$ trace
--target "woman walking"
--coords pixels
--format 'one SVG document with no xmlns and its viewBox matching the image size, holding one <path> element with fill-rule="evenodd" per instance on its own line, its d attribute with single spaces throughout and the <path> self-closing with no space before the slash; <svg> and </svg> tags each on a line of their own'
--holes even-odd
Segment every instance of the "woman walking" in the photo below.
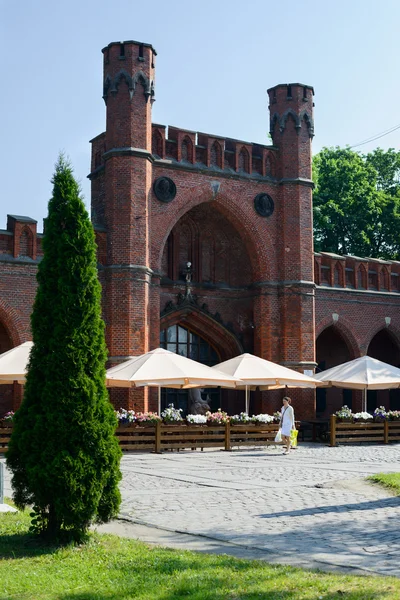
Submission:
<svg viewBox="0 0 400 600">
<path fill-rule="evenodd" d="M 283 406 L 281 410 L 281 418 L 280 423 L 282 439 L 286 445 L 286 449 L 284 454 L 288 454 L 290 450 L 290 440 L 291 430 L 295 429 L 295 424 L 294 411 L 291 405 L 291 399 L 288 397 L 283 397 Z"/>
</svg>

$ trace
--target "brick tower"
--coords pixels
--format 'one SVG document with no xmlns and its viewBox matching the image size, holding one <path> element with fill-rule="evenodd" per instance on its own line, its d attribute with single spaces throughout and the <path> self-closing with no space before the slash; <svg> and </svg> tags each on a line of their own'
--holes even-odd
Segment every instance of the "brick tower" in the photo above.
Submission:
<svg viewBox="0 0 400 600">
<path fill-rule="evenodd" d="M 311 141 L 314 133 L 313 120 L 313 87 L 295 83 L 286 85 L 279 85 L 268 90 L 270 105 L 271 125 L 270 130 L 274 144 L 279 153 L 280 217 L 281 223 L 279 261 L 281 328 L 281 363 L 292 368 L 313 369 L 315 360 L 314 347 L 314 301 L 315 287 L 313 273 L 312 170 Z"/>
<path fill-rule="evenodd" d="M 121 43 L 112 43 L 103 49 L 104 61 L 104 90 L 103 97 L 106 104 L 106 132 L 93 142 L 99 146 L 99 166 L 104 168 L 103 186 L 99 214 L 94 214 L 95 225 L 103 225 L 105 232 L 106 259 L 103 266 L 102 279 L 106 301 L 104 305 L 104 315 L 106 322 L 106 333 L 110 363 L 119 362 L 134 354 L 141 354 L 149 350 L 149 289 L 151 274 L 149 263 L 149 200 L 151 184 L 151 109 L 154 98 L 155 51 L 150 44 L 129 41 Z M 127 390 L 118 390 L 120 405 L 129 406 L 135 398 L 146 408 L 148 402 L 140 396 L 145 392 L 141 389 L 128 394 Z"/>
</svg>

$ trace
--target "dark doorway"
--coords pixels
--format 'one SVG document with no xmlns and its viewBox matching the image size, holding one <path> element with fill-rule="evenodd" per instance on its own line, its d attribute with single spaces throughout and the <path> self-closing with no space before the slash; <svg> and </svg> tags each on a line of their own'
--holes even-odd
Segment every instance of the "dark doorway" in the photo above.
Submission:
<svg viewBox="0 0 400 600">
<path fill-rule="evenodd" d="M 220 358 L 215 348 L 197 334 L 179 324 L 176 324 L 160 331 L 160 347 L 199 362 L 208 366 L 214 366 L 220 362 Z M 182 409 L 182 415 L 187 416 L 189 408 L 189 395 L 188 390 L 175 389 L 169 388 L 163 388 L 161 395 L 161 409 L 164 410 L 168 405 L 173 404 L 175 408 Z M 207 401 L 212 411 L 217 411 L 221 404 L 221 392 L 220 388 L 208 388 L 201 392 L 202 399 Z"/>
<path fill-rule="evenodd" d="M 13 385 L 0 385 L 0 418 L 9 411 L 13 409 Z M 0 321 L 0 354 L 1 354 L 9 350 L 13 347 L 12 341 L 5 326 Z"/>
<path fill-rule="evenodd" d="M 369 345 L 367 355 L 389 364 L 400 368 L 400 350 L 396 341 L 387 329 L 383 329 L 374 336 Z M 388 390 L 369 391 L 367 397 L 367 406 L 368 412 L 372 413 L 378 406 L 383 406 L 388 410 L 400 410 L 400 389 L 394 389 Z"/>
<path fill-rule="evenodd" d="M 354 358 L 351 353 L 345 341 L 336 327 L 332 326 L 324 330 L 318 337 L 316 343 L 316 354 L 318 366 L 316 370 L 317 373 L 351 360 Z M 318 388 L 316 391 L 316 417 L 325 418 L 332 414 L 345 404 L 351 408 L 352 406 L 352 390 L 345 390 L 338 388 Z"/>
</svg>

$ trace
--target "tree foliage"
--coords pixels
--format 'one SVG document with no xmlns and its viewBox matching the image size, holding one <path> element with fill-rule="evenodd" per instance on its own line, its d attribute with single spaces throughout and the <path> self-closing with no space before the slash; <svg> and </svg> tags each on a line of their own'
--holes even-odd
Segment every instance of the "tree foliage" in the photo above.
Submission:
<svg viewBox="0 0 400 600">
<path fill-rule="evenodd" d="M 365 156 L 348 148 L 325 148 L 314 157 L 313 165 L 314 179 L 316 186 L 314 193 L 314 241 L 316 250 L 370 257 L 396 259 L 400 258 L 400 153 L 391 149 L 386 152 L 379 148 Z"/>
<path fill-rule="evenodd" d="M 35 514 L 33 521 L 34 528 L 54 539 L 63 536 L 81 538 L 93 520 L 105 521 L 116 515 L 120 504 L 120 494 L 118 489 L 120 452 L 115 434 L 116 420 L 105 386 L 106 347 L 104 337 L 104 326 L 101 316 L 101 290 L 97 275 L 94 233 L 70 165 L 60 156 L 53 179 L 53 195 L 49 203 L 43 242 L 44 255 L 38 269 L 38 287 L 31 320 L 34 346 L 31 353 L 23 403 L 14 418 L 14 428 L 7 455 L 7 463 L 12 472 L 14 499 L 18 507 L 33 505 Z"/>
</svg>

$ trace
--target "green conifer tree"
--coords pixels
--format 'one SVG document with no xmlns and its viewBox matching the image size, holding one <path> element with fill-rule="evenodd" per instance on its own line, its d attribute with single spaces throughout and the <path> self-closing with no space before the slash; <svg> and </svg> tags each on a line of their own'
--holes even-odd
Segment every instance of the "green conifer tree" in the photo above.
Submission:
<svg viewBox="0 0 400 600">
<path fill-rule="evenodd" d="M 31 320 L 33 345 L 22 405 L 15 415 L 14 428 L 7 455 L 7 463 L 12 472 L 12 481 L 15 503 L 19 508 L 33 504 L 35 515 L 33 521 L 34 529 L 53 539 L 64 537 L 82 538 L 91 522 L 108 520 L 117 514 L 120 503 L 118 484 L 121 477 L 119 466 L 121 454 L 115 434 L 116 420 L 105 385 L 106 346 L 104 336 L 104 324 L 101 317 L 101 289 L 97 274 L 94 232 L 70 166 L 60 155 L 53 178 L 53 195 L 49 204 L 43 240 L 44 255 L 38 269 L 38 287 Z"/>
</svg>

